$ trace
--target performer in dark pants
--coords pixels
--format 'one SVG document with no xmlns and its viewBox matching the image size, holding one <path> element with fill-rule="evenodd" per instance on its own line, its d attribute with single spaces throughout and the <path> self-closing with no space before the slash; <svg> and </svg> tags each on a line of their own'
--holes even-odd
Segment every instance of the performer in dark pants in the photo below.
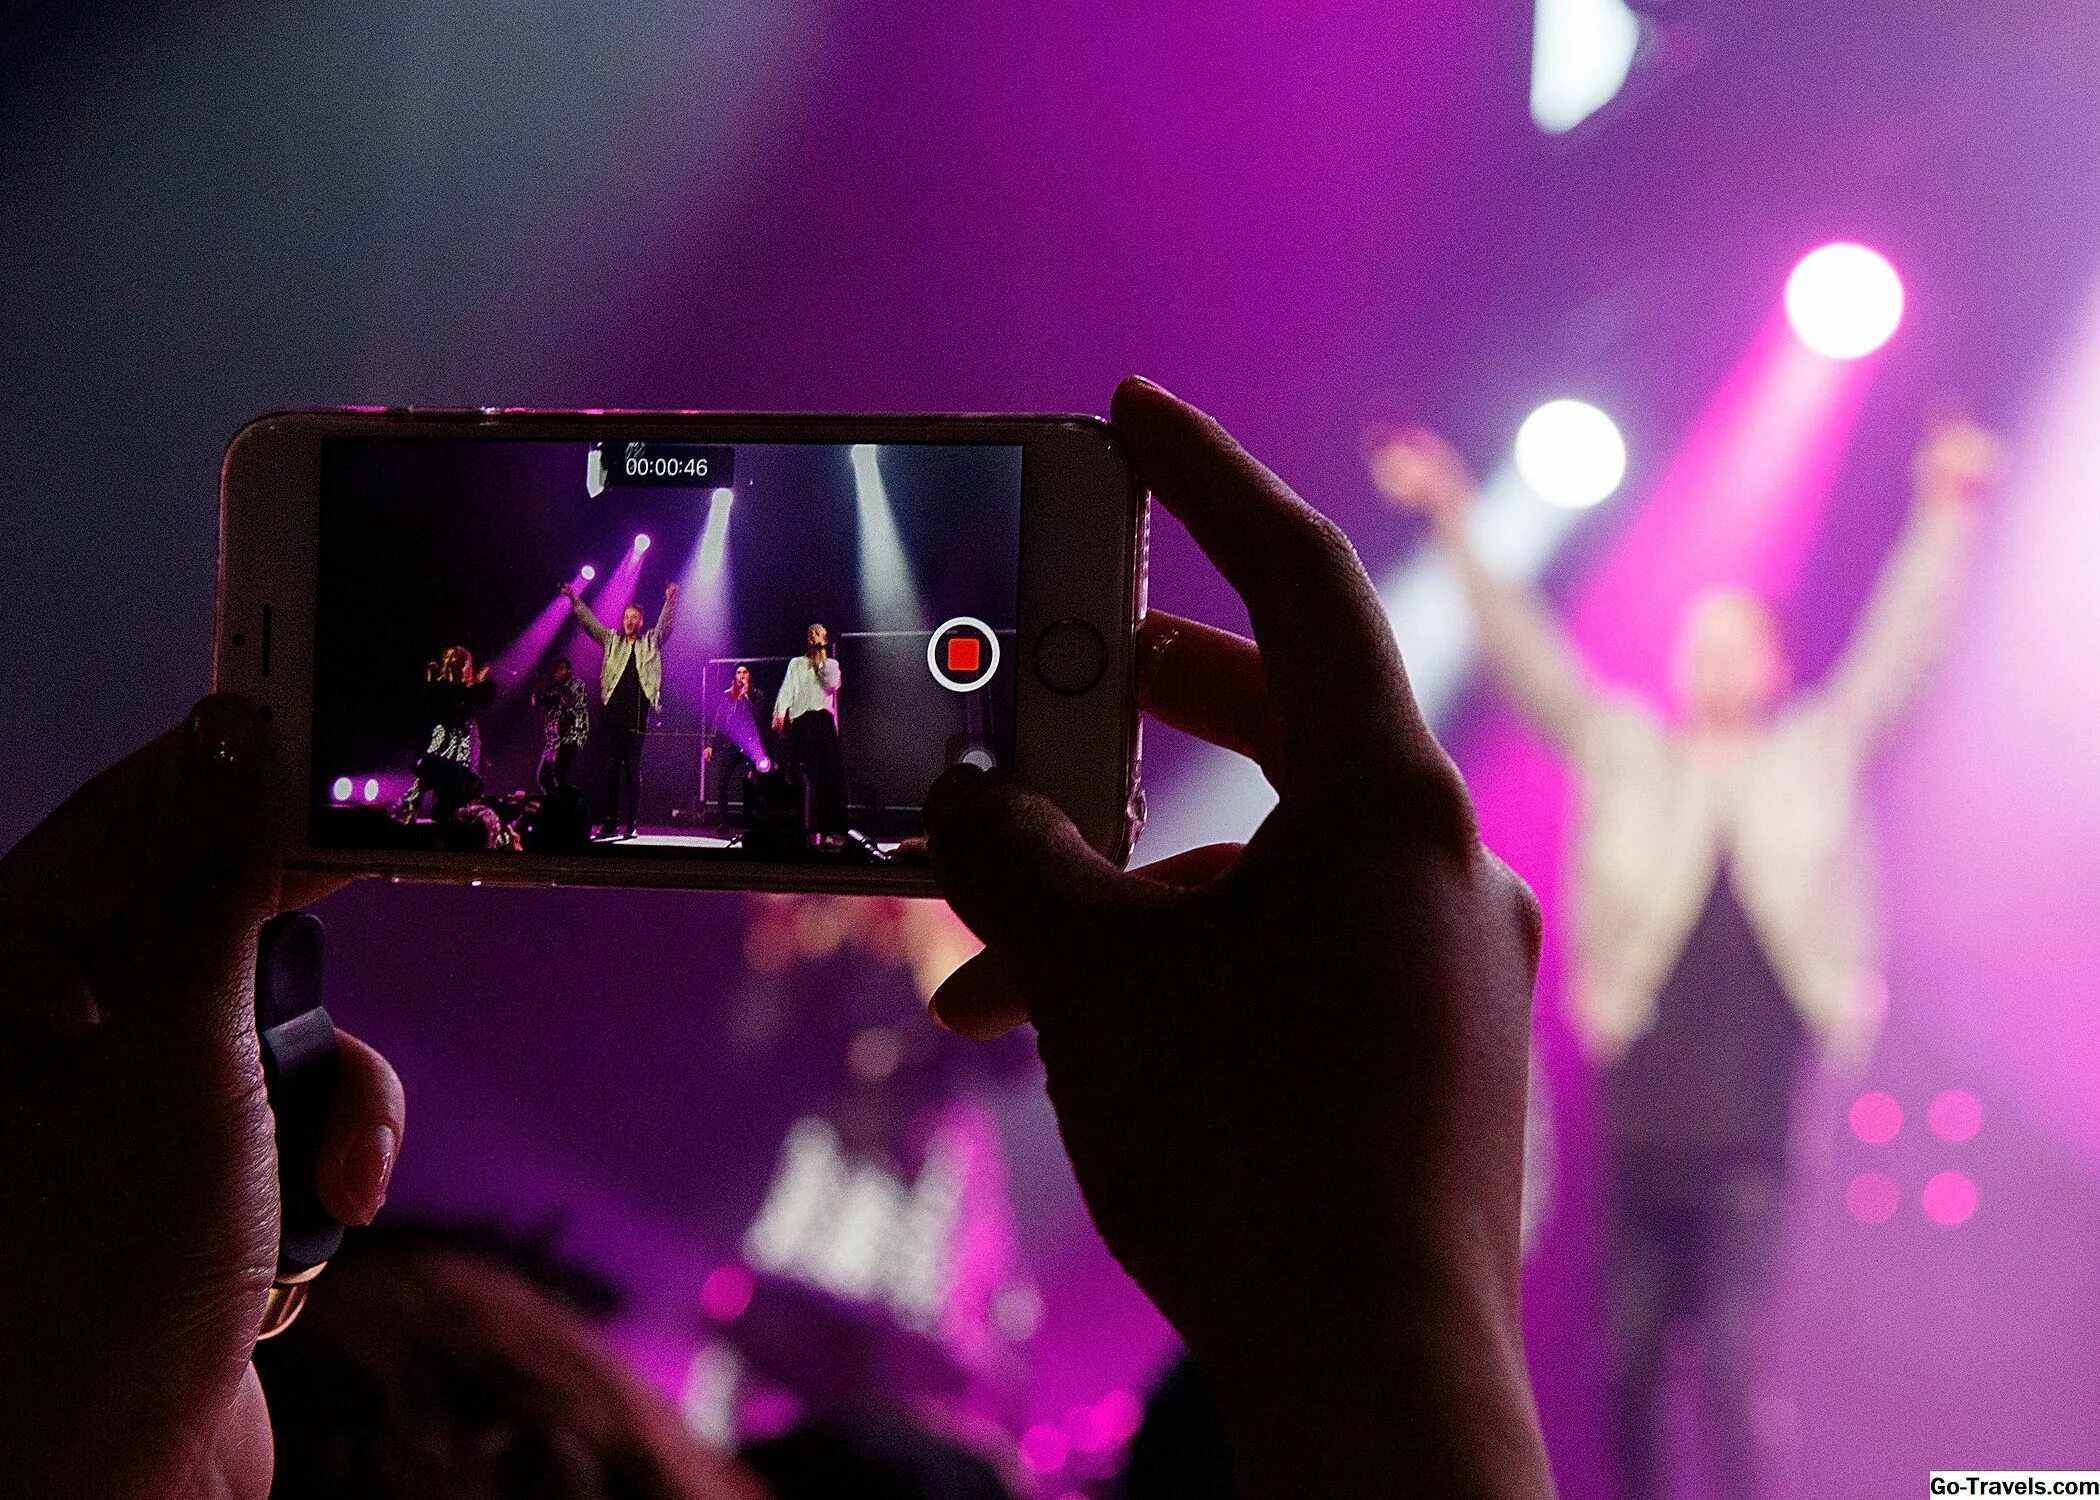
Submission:
<svg viewBox="0 0 2100 1500">
<path fill-rule="evenodd" d="M 750 667 L 740 664 L 734 670 L 731 683 L 714 705 L 703 750 L 703 764 L 713 783 L 717 826 L 728 826 L 730 793 L 751 769 L 767 770 L 768 761 L 751 691 Z"/>
<path fill-rule="evenodd" d="M 580 626 L 602 649 L 600 688 L 604 712 L 600 718 L 607 750 L 607 803 L 601 837 L 633 837 L 638 816 L 641 760 L 648 730 L 648 714 L 662 707 L 662 647 L 673 629 L 679 585 L 667 584 L 657 625 L 645 631 L 642 608 L 630 603 L 623 612 L 619 631 L 608 629 L 568 583 L 561 587 Z"/>
<path fill-rule="evenodd" d="M 1766 1493 L 1753 1425 L 1754 1331 L 1780 1227 L 1795 1082 L 1811 1043 L 1837 1069 L 1858 1067 L 1873 1043 L 1881 995 L 1863 778 L 1872 753 L 1922 683 L 1939 639 L 1996 444 L 1983 429 L 1953 421 L 1930 432 L 1916 459 L 1913 513 L 1852 638 L 1824 682 L 1797 694 L 1770 607 L 1743 589 L 1714 589 L 1693 600 L 1673 654 L 1679 721 L 1594 681 L 1538 600 L 1491 574 L 1470 549 L 1466 519 L 1474 487 L 1456 453 L 1427 432 L 1375 434 L 1369 455 L 1375 481 L 1391 501 L 1427 516 L 1475 611 L 1481 657 L 1516 710 L 1567 759 L 1581 806 L 1570 877 L 1571 1015 L 1601 1081 L 1608 1180 L 1605 1222 L 1610 1336 L 1608 1386 L 1616 1500 L 1660 1496 L 1656 1420 L 1667 1332 L 1681 1322 L 1697 1335 L 1703 1357 L 1705 1434 L 1716 1477 L 1745 1500 Z"/>
<path fill-rule="evenodd" d="M 826 626 L 816 623 L 808 627 L 805 654 L 791 661 L 774 705 L 773 728 L 787 735 L 788 765 L 803 787 L 805 829 L 813 845 L 840 845 L 848 830 L 846 772 L 837 718 L 837 696 L 843 680 L 840 665 L 830 654 Z"/>
<path fill-rule="evenodd" d="M 1613 1441 L 1628 1496 L 1660 1494 L 1653 1426 L 1667 1330 L 1680 1319 L 1694 1326 L 1703 1346 L 1708 1394 L 1706 1441 L 1716 1475 L 1753 1475 L 1761 1469 L 1751 1417 L 1757 1315 L 1763 1306 L 1783 1197 L 1792 1099 L 1809 1038 L 1737 898 L 1725 861 L 1669 978 L 1658 993 L 1654 1024 L 1603 1077 L 1609 1177 L 1605 1231 L 1609 1278 Z"/>
<path fill-rule="evenodd" d="M 424 691 L 431 730 L 409 789 L 391 811 L 396 821 L 414 822 L 426 794 L 432 797 L 433 817 L 442 824 L 483 790 L 478 771 L 480 743 L 476 717 L 494 697 L 490 666 L 475 670 L 470 652 L 463 646 L 448 647 L 439 661 L 427 664 Z"/>
<path fill-rule="evenodd" d="M 532 702 L 546 713 L 543 757 L 538 770 L 538 782 L 547 795 L 573 787 L 573 761 L 588 736 L 590 720 L 586 691 L 581 681 L 574 676 L 570 661 L 563 657 L 556 662 L 551 683 L 535 695 Z"/>
</svg>

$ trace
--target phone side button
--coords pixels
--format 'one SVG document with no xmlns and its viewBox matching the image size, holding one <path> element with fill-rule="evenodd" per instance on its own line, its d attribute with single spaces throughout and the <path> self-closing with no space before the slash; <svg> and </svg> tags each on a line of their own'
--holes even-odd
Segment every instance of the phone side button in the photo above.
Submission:
<svg viewBox="0 0 2100 1500">
<path fill-rule="evenodd" d="M 1049 624 L 1038 637 L 1033 655 L 1033 664 L 1038 680 L 1046 687 L 1065 696 L 1086 693 L 1099 682 L 1108 665 L 1108 649 L 1102 633 L 1091 623 L 1078 619 L 1066 619 Z"/>
</svg>

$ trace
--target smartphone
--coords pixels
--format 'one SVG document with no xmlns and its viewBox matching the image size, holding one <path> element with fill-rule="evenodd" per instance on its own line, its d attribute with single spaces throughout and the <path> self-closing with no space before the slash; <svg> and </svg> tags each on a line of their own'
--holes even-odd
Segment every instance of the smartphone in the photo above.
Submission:
<svg viewBox="0 0 2100 1500">
<path fill-rule="evenodd" d="M 1142 818 L 1134 670 L 1146 566 L 1146 504 L 1113 430 L 1093 417 L 764 415 L 405 408 L 280 412 L 253 420 L 229 444 L 222 474 L 215 684 L 259 702 L 283 756 L 296 866 L 440 882 L 662 886 L 930 894 L 922 807 L 930 785 L 957 761 L 1004 773 L 1056 801 L 1100 854 L 1125 862 Z"/>
</svg>

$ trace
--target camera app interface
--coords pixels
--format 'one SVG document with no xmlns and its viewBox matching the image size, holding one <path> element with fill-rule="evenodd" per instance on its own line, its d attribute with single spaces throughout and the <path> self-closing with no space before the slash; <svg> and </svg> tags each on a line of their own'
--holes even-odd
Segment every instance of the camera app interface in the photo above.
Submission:
<svg viewBox="0 0 2100 1500">
<path fill-rule="evenodd" d="M 926 790 L 950 764 L 1011 765 L 1022 448 L 979 444 L 870 445 L 361 438 L 328 440 L 322 453 L 311 840 L 328 847 L 874 863 L 915 857 Z"/>
</svg>

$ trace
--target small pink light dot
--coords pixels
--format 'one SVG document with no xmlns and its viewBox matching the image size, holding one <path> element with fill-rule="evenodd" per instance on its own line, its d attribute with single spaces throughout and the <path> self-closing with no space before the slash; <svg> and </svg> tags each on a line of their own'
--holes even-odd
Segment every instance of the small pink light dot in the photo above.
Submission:
<svg viewBox="0 0 2100 1500">
<path fill-rule="evenodd" d="M 1095 1406 L 1095 1424 L 1098 1431 L 1110 1446 L 1127 1441 L 1138 1431 L 1143 1419 L 1143 1405 L 1130 1389 L 1118 1388 L 1104 1395 Z"/>
<path fill-rule="evenodd" d="M 723 1323 L 733 1321 L 748 1308 L 754 1292 L 754 1280 L 749 1270 L 740 1265 L 732 1263 L 717 1267 L 703 1281 L 699 1298 L 702 1309 L 710 1318 Z"/>
<path fill-rule="evenodd" d="M 1862 1141 L 1871 1145 L 1887 1144 L 1899 1133 L 1903 1119 L 1902 1106 L 1892 1095 L 1881 1091 L 1869 1091 L 1855 1098 L 1849 1113 L 1849 1123 L 1854 1134 Z"/>
<path fill-rule="evenodd" d="M 1037 1424 L 1026 1431 L 1020 1442 L 1021 1457 L 1030 1471 L 1039 1474 L 1053 1473 L 1063 1468 L 1069 1455 L 1067 1440 L 1059 1428 L 1049 1424 Z"/>
<path fill-rule="evenodd" d="M 1900 1191 L 1892 1178 L 1880 1172 L 1864 1172 L 1855 1176 L 1846 1187 L 1845 1198 L 1847 1210 L 1856 1221 L 1867 1224 L 1883 1224 L 1895 1215 L 1900 1199 Z"/>
<path fill-rule="evenodd" d="M 1978 1200 L 1977 1189 L 1972 1179 L 1960 1172 L 1946 1171 L 1935 1175 L 1926 1183 L 1921 1195 L 1921 1203 L 1927 1215 L 1935 1222 L 1946 1227 L 1954 1227 L 1967 1221 L 1975 1212 Z"/>
<path fill-rule="evenodd" d="M 1935 1096 L 1928 1107 L 1928 1121 L 1933 1134 L 1947 1143 L 1957 1143 L 1969 1140 L 1977 1134 L 1983 1121 L 1980 1103 L 1974 1094 L 1962 1089 L 1949 1089 Z"/>
<path fill-rule="evenodd" d="M 762 1387 L 751 1391 L 740 1400 L 738 1412 L 738 1428 L 744 1440 L 761 1441 L 782 1435 L 795 1425 L 802 1417 L 802 1405 L 792 1394 L 774 1388 Z"/>
</svg>

